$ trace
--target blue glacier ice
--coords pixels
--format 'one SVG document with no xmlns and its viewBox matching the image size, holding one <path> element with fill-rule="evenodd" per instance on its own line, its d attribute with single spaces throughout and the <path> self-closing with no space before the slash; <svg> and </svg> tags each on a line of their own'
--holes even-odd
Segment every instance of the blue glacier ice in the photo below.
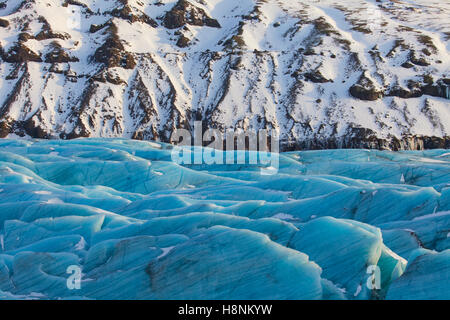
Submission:
<svg viewBox="0 0 450 320">
<path fill-rule="evenodd" d="M 120 139 L 32 140 L 1 139 L 0 144 L 0 299 L 450 299 L 450 150 L 438 150 L 394 152 L 371 150 L 298 151 L 280 154 L 278 173 L 271 175 L 261 174 L 260 166 L 247 164 L 221 165 L 181 165 L 172 161 L 172 146 L 168 144 Z M 67 269 L 74 266 L 80 269 L 79 286 L 74 288 L 69 285 L 72 274 Z M 374 276 L 373 266 L 380 285 L 373 286 Z"/>
</svg>

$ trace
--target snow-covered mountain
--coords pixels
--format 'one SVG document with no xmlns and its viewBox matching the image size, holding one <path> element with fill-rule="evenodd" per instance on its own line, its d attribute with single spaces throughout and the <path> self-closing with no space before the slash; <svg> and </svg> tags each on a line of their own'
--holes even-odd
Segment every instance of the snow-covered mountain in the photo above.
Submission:
<svg viewBox="0 0 450 320">
<path fill-rule="evenodd" d="M 450 146 L 450 1 L 441 0 L 185 0 L 0 0 L 0 136 L 19 135 L 48 138 L 103 137 L 121 137 L 169 141 L 175 128 L 192 128 L 194 120 L 202 120 L 206 126 L 216 128 L 279 129 L 283 149 L 301 148 L 368 147 L 397 149 L 406 148 L 415 149 Z"/>
</svg>

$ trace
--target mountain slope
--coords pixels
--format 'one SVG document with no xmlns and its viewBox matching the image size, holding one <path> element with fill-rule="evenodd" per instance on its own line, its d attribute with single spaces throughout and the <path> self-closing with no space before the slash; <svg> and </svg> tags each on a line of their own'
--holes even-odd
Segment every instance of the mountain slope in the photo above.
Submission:
<svg viewBox="0 0 450 320">
<path fill-rule="evenodd" d="M 10 0 L 0 3 L 0 42 L 1 46 L 0 81 L 0 136 L 14 134 L 45 138 L 116 137 L 170 141 L 175 128 L 192 128 L 194 120 L 203 120 L 204 126 L 216 128 L 279 129 L 283 149 L 302 148 L 365 147 L 400 149 L 417 149 L 450 146 L 450 2 L 442 0 L 374 1 L 354 0 L 350 1 L 234 0 L 36 0 L 28 1 Z"/>
</svg>

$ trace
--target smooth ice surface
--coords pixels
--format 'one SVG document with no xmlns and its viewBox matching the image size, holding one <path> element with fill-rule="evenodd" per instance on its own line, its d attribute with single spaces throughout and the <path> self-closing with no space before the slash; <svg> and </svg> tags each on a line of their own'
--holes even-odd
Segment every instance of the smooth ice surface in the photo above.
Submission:
<svg viewBox="0 0 450 320">
<path fill-rule="evenodd" d="M 278 174 L 262 175 L 258 165 L 179 165 L 171 160 L 171 146 L 159 143 L 114 139 L 79 139 L 70 141 L 0 140 L 0 299 L 356 299 L 437 299 L 450 297 L 450 155 L 447 149 L 418 152 L 394 152 L 361 150 L 304 151 L 281 154 Z M 80 289 L 70 289 L 67 282 L 71 275 L 66 272 L 69 266 L 79 266 L 81 273 Z M 372 279 L 367 270 L 372 265 L 380 269 L 380 289 L 368 286 Z"/>
</svg>

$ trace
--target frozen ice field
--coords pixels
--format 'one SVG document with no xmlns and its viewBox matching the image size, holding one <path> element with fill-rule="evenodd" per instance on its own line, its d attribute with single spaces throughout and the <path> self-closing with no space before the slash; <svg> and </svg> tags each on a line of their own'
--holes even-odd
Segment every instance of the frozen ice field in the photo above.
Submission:
<svg viewBox="0 0 450 320">
<path fill-rule="evenodd" d="M 450 152 L 445 150 L 398 152 L 367 150 L 306 151 L 280 154 L 280 169 L 276 175 L 261 175 L 259 167 L 248 165 L 221 165 L 181 166 L 171 161 L 171 145 L 118 139 L 81 139 L 64 141 L 0 139 L 0 299 L 423 299 L 450 299 Z M 80 288 L 69 289 L 67 268 L 75 266 L 81 269 Z M 380 289 L 367 287 L 370 266 L 380 267 Z"/>
</svg>

